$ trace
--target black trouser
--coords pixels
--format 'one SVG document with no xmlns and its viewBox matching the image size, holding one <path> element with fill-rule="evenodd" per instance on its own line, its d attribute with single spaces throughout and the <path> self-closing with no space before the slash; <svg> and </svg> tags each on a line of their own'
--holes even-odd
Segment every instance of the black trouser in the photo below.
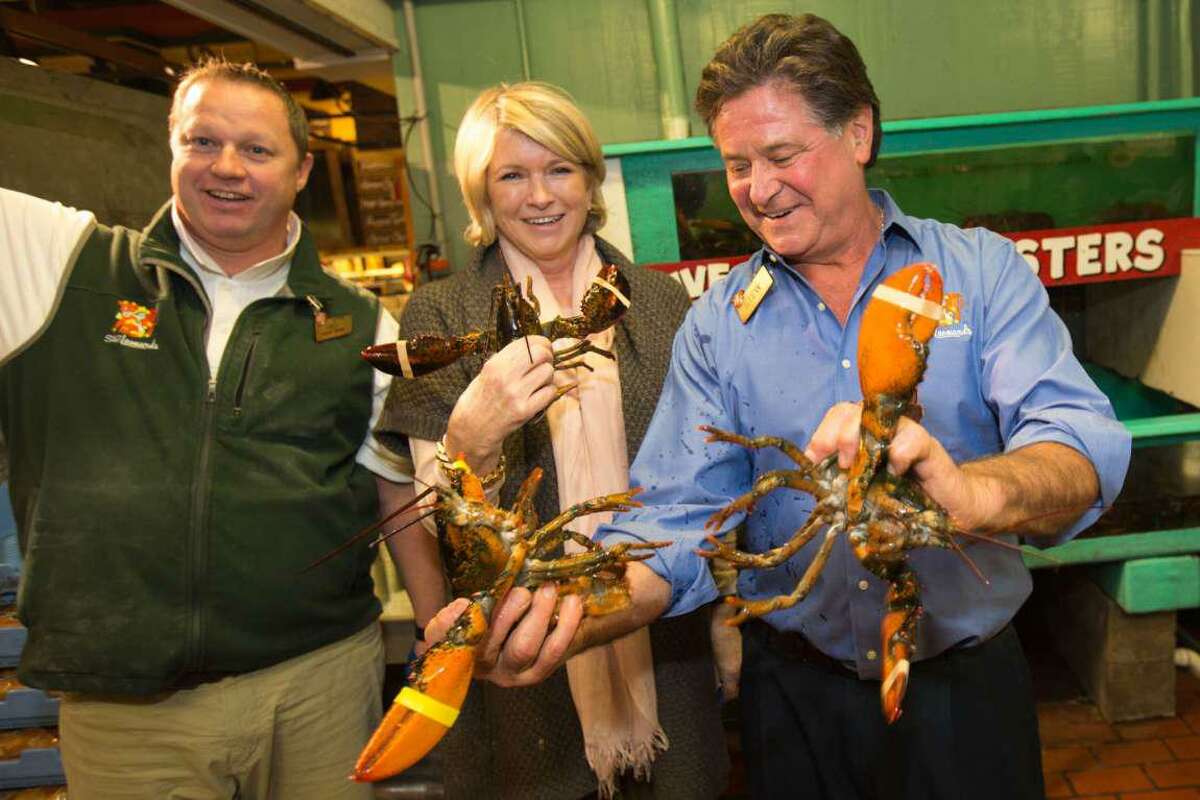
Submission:
<svg viewBox="0 0 1200 800">
<path fill-rule="evenodd" d="M 982 645 L 953 651 L 913 664 L 901 719 L 888 727 L 880 710 L 879 681 L 861 680 L 841 667 L 801 661 L 768 641 L 764 624 L 745 626 L 745 657 L 741 686 L 742 735 L 750 795 L 757 800 L 792 798 L 840 800 L 1043 800 L 1044 794 L 1037 723 L 1028 668 L 1015 631 L 1009 626 Z"/>
</svg>

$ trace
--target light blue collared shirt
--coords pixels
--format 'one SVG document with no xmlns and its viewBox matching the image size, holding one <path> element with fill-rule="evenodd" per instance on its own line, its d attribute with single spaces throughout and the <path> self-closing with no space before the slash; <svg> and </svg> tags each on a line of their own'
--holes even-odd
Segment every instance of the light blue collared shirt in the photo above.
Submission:
<svg viewBox="0 0 1200 800">
<path fill-rule="evenodd" d="M 684 614 L 718 596 L 706 563 L 693 552 L 704 544 L 708 516 L 750 489 L 758 474 L 795 465 L 776 449 L 753 451 L 725 444 L 707 444 L 697 426 L 707 424 L 744 434 L 782 436 L 804 447 L 827 410 L 838 401 L 861 401 L 856 357 L 862 313 L 878 282 L 914 261 L 932 261 L 943 275 L 945 292 L 961 295 L 960 322 L 940 326 L 930 344 L 927 372 L 918 390 L 924 425 L 958 463 L 1040 442 L 1059 442 L 1080 451 L 1096 466 L 1102 501 L 1059 539 L 1067 539 L 1090 524 L 1118 496 L 1128 464 L 1132 439 L 1074 356 L 1066 328 L 1049 306 L 1046 291 L 1009 240 L 983 229 L 966 229 L 905 215 L 885 192 L 872 190 L 872 199 L 884 212 L 884 236 L 869 257 L 844 328 L 804 278 L 766 248 L 735 269 L 694 304 L 675 339 L 669 372 L 655 414 L 632 467 L 632 485 L 642 486 L 644 507 L 619 516 L 596 536 L 603 541 L 672 539 L 647 564 L 673 587 L 669 615 Z M 984 586 L 954 552 L 922 548 L 909 554 L 922 588 L 917 658 L 928 658 L 954 646 L 984 641 L 1008 623 L 1031 590 L 1030 576 L 1017 552 L 984 544 L 967 549 L 990 583 Z M 826 654 L 856 666 L 861 677 L 880 677 L 880 629 L 886 585 L 861 566 L 842 536 L 809 596 L 792 609 L 775 612 L 765 619 L 776 628 L 801 632 Z M 745 546 L 758 553 L 782 544 L 802 525 L 815 501 L 802 492 L 780 488 L 758 502 L 752 513 L 731 516 L 725 531 L 746 520 Z M 820 535 L 780 568 L 739 572 L 738 594 L 757 599 L 791 592 L 820 543 Z M 749 321 L 742 325 L 730 302 L 737 291 L 746 288 L 761 265 L 771 273 L 773 285 Z"/>
</svg>

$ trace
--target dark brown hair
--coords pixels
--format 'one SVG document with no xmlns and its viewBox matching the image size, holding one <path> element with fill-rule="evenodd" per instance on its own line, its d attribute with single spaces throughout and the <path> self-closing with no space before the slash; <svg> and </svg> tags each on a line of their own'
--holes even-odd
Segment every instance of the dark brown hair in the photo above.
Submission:
<svg viewBox="0 0 1200 800">
<path fill-rule="evenodd" d="M 299 160 L 303 160 L 308 151 L 308 123 L 304 112 L 285 87 L 269 74 L 254 64 L 231 62 L 219 57 L 204 59 L 187 70 L 181 77 L 176 87 L 168 120 L 169 131 L 174 132 L 179 106 L 187 92 L 193 86 L 201 82 L 224 81 L 254 85 L 280 98 L 284 106 L 291 138 L 296 146 Z"/>
<path fill-rule="evenodd" d="M 748 90 L 775 80 L 783 81 L 799 92 L 819 122 L 829 130 L 845 124 L 864 104 L 870 106 L 873 117 L 872 149 L 868 167 L 875 162 L 882 139 L 879 100 L 869 79 L 866 67 L 854 43 L 826 20 L 811 14 L 800 15 L 768 14 L 740 29 L 722 44 L 703 70 L 697 91 L 695 106 L 711 132 L 713 122 L 724 103 Z"/>
</svg>

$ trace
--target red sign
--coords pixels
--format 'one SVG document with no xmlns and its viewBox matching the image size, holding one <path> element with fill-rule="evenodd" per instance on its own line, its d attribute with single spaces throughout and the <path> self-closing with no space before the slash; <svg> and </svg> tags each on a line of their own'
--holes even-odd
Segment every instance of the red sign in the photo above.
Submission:
<svg viewBox="0 0 1200 800">
<path fill-rule="evenodd" d="M 1041 280 L 1047 287 L 1179 275 L 1183 250 L 1200 249 L 1200 218 L 1177 218 L 1171 219 L 1086 226 L 1074 228 L 1005 233 Z M 684 285 L 692 299 L 696 299 L 709 287 L 749 256 L 727 258 L 713 258 L 645 265 L 651 268 L 671 274 Z"/>
</svg>

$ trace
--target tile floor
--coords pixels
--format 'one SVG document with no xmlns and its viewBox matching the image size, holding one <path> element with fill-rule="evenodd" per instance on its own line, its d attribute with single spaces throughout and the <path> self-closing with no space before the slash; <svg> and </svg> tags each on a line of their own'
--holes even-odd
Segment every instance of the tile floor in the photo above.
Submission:
<svg viewBox="0 0 1200 800">
<path fill-rule="evenodd" d="M 1177 709 L 1174 717 L 1127 723 L 1109 724 L 1102 719 L 1094 705 L 1080 700 L 1041 702 L 1038 707 L 1047 798 L 1088 798 L 1092 800 L 1200 800 L 1200 680 L 1186 670 L 1177 670 Z"/>
</svg>

